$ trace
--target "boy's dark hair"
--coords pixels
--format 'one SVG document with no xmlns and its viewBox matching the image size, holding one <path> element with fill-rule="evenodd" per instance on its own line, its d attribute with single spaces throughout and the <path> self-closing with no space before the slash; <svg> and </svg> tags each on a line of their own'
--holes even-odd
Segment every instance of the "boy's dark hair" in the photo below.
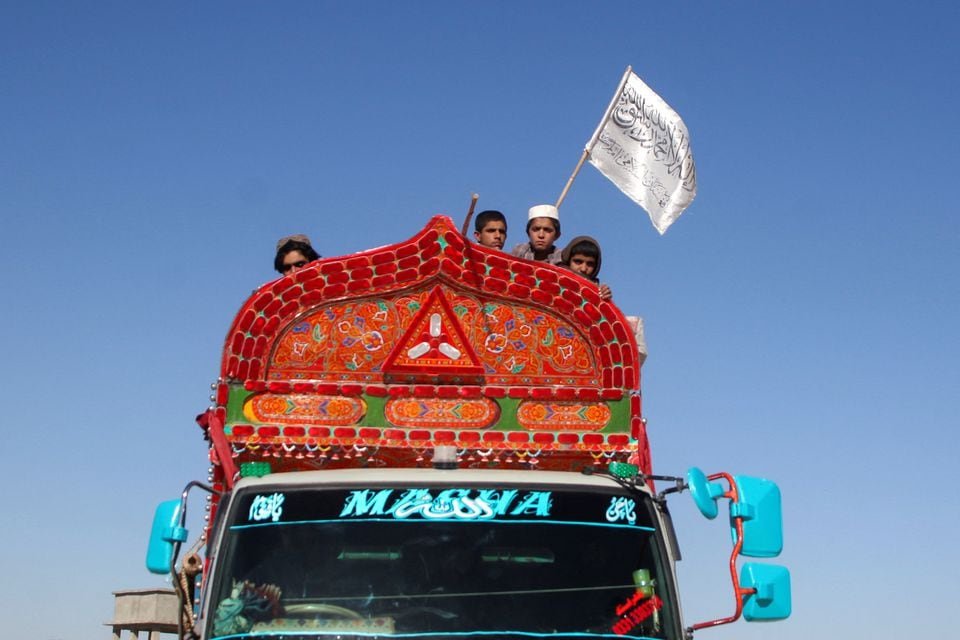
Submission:
<svg viewBox="0 0 960 640">
<path fill-rule="evenodd" d="M 556 230 L 558 238 L 560 236 L 561 230 L 560 221 L 554 218 L 544 217 L 547 219 L 551 220 Z M 525 232 L 529 235 L 529 231 L 532 224 L 537 218 L 532 218 L 527 221 Z"/>
<path fill-rule="evenodd" d="M 600 256 L 600 252 L 599 248 L 595 243 L 588 240 L 581 240 L 571 246 L 563 252 L 565 260 L 564 264 L 568 264 L 574 255 L 580 255 L 597 260 Z"/>
<path fill-rule="evenodd" d="M 284 269 L 283 260 L 286 255 L 293 251 L 298 251 L 306 258 L 308 262 L 319 259 L 320 255 L 316 252 L 310 244 L 297 240 L 289 240 L 283 244 L 278 248 L 274 262 L 274 267 L 277 272 L 282 274 L 285 273 Z"/>
<path fill-rule="evenodd" d="M 484 210 L 478 214 L 475 220 L 475 231 L 480 233 L 489 222 L 496 221 L 504 222 L 503 223 L 506 230 L 507 222 L 503 213 L 497 210 Z"/>
</svg>

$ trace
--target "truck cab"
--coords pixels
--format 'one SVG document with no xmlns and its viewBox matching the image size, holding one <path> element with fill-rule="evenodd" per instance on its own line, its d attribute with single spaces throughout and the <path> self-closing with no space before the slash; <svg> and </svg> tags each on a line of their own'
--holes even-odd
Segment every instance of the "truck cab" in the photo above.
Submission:
<svg viewBox="0 0 960 640">
<path fill-rule="evenodd" d="M 210 579 L 211 596 L 200 622 L 210 637 L 296 632 L 404 636 L 500 635 L 504 637 L 579 634 L 621 634 L 656 638 L 679 637 L 679 622 L 670 594 L 676 591 L 662 517 L 645 487 L 626 487 L 607 478 L 566 472 L 477 470 L 365 469 L 275 474 L 239 482 L 214 539 L 222 540 Z M 643 606 L 635 621 L 621 622 L 625 613 Z"/>
</svg>

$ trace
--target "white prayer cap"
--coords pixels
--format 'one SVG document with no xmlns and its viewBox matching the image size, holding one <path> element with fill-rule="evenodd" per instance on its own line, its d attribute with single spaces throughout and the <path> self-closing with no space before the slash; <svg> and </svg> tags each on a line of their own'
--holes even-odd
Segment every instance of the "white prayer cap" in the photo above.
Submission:
<svg viewBox="0 0 960 640">
<path fill-rule="evenodd" d="M 530 208 L 528 212 L 528 221 L 540 217 L 544 217 L 553 219 L 559 221 L 559 211 L 554 205 L 544 204 L 536 205 Z"/>
</svg>

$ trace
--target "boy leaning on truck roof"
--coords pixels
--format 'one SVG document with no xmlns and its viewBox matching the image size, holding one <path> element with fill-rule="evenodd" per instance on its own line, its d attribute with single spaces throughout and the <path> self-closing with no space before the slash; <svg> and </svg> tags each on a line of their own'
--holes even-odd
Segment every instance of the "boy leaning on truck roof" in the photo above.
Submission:
<svg viewBox="0 0 960 640">
<path fill-rule="evenodd" d="M 602 255 L 599 243 L 593 238 L 589 236 L 577 236 L 561 252 L 561 265 L 598 285 L 601 299 L 609 300 L 613 297 L 609 286 L 600 282 L 598 277 L 601 267 Z"/>
<path fill-rule="evenodd" d="M 502 250 L 506 240 L 507 234 L 507 224 L 505 216 L 502 212 L 495 210 L 486 210 L 478 214 L 475 220 L 475 229 L 474 234 L 476 242 L 481 245 L 499 250 Z"/>
<path fill-rule="evenodd" d="M 314 249 L 308 237 L 302 234 L 296 234 L 281 238 L 277 243 L 274 264 L 275 270 L 282 275 L 294 273 L 305 267 L 308 263 L 321 257 Z"/>
<path fill-rule="evenodd" d="M 559 213 L 556 207 L 552 205 L 544 204 L 529 208 L 526 230 L 528 237 L 528 241 L 518 245 L 511 252 L 513 256 L 529 260 L 545 262 L 556 265 L 561 262 L 561 250 L 555 246 L 555 241 L 561 236 Z"/>
<path fill-rule="evenodd" d="M 600 271 L 602 255 L 599 243 L 594 238 L 587 236 L 577 236 L 561 252 L 561 265 L 598 285 L 601 299 L 611 301 L 612 293 L 608 285 L 599 282 L 598 276 Z M 625 316 L 635 336 L 637 344 L 639 365 L 642 366 L 647 357 L 647 346 L 645 340 L 643 319 L 639 316 Z"/>
</svg>

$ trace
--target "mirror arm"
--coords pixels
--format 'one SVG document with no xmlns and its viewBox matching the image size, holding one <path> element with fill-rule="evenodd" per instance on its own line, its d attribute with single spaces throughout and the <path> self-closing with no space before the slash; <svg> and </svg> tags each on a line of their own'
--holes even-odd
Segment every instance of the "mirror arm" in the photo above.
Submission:
<svg viewBox="0 0 960 640">
<path fill-rule="evenodd" d="M 198 481 L 189 481 L 181 493 L 180 506 L 180 512 L 177 527 L 180 531 L 185 531 L 187 511 L 188 495 L 191 489 L 195 487 L 202 489 L 213 495 L 220 497 L 222 496 L 222 492 L 215 489 L 213 487 Z M 171 563 L 170 567 L 171 575 L 176 576 L 176 562 L 182 543 L 181 539 L 174 541 L 173 552 L 171 555 Z"/>
<path fill-rule="evenodd" d="M 734 622 L 739 619 L 742 613 L 744 596 L 756 593 L 756 588 L 743 588 L 740 583 L 736 563 L 743 545 L 743 515 L 733 516 L 736 533 L 736 541 L 729 562 L 729 567 L 735 599 L 735 610 L 732 616 L 695 624 L 685 630 L 688 638 L 698 629 L 717 626 Z M 722 472 L 707 476 L 710 481 L 721 479 L 727 480 L 729 489 L 721 495 L 729 499 L 736 505 L 739 498 L 734 480 L 730 474 Z"/>
<path fill-rule="evenodd" d="M 615 475 L 608 472 L 599 472 L 599 474 L 608 477 L 630 491 L 638 491 L 637 486 L 645 484 L 650 485 L 650 481 L 664 481 L 673 482 L 674 486 L 652 495 L 651 497 L 657 504 L 664 504 L 666 500 L 665 496 L 672 493 L 682 492 L 688 487 L 683 477 L 674 476 L 647 474 L 640 473 L 631 478 L 626 478 Z M 586 467 L 582 472 L 588 475 L 598 474 L 597 471 Z"/>
<path fill-rule="evenodd" d="M 654 478 L 654 479 L 674 482 L 674 486 L 664 489 L 657 494 L 656 499 L 659 502 L 664 502 L 669 494 L 680 493 L 689 488 L 689 487 L 684 478 L 680 477 L 660 476 Z"/>
<path fill-rule="evenodd" d="M 186 603 L 191 600 L 191 596 L 184 591 L 176 569 L 176 564 L 183 541 L 178 539 L 173 544 L 170 562 L 170 571 L 173 585 L 178 597 L 178 628 L 177 632 L 178 638 L 183 639 L 189 632 L 193 637 L 197 637 L 192 628 L 184 629 L 184 611 Z M 188 497 L 190 490 L 196 487 L 204 490 L 213 495 L 222 496 L 222 492 L 215 489 L 211 486 L 197 481 L 189 481 L 181 493 L 180 512 L 177 528 L 185 533 Z"/>
</svg>

